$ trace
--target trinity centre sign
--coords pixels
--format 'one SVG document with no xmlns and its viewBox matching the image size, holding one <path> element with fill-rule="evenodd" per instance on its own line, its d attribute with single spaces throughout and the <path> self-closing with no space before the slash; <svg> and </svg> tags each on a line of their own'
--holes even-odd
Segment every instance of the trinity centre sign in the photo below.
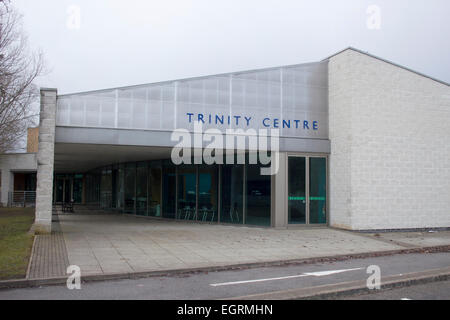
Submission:
<svg viewBox="0 0 450 320">
<path fill-rule="evenodd" d="M 215 114 L 187 113 L 189 124 L 197 120 L 199 123 L 227 127 L 234 126 L 238 128 L 242 127 L 253 128 L 263 128 L 282 129 L 289 128 L 307 130 L 312 130 L 316 131 L 319 130 L 319 121 L 315 120 L 283 119 L 267 117 L 263 118 L 262 119 L 260 124 L 254 124 L 255 120 L 253 116 L 245 115 L 239 115 L 227 116 Z"/>
</svg>

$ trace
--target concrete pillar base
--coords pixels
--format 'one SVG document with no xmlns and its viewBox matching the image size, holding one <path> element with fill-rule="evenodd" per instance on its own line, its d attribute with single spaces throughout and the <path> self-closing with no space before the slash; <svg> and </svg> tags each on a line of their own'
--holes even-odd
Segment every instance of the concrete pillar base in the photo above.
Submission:
<svg viewBox="0 0 450 320">
<path fill-rule="evenodd" d="M 51 221 L 49 222 L 45 221 L 41 221 L 39 222 L 35 222 L 32 226 L 30 230 L 31 233 L 36 234 L 51 234 Z"/>
</svg>

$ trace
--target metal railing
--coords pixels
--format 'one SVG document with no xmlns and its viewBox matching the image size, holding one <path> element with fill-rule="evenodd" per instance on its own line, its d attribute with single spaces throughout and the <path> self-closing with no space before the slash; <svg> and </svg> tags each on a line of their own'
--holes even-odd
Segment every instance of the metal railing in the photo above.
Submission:
<svg viewBox="0 0 450 320">
<path fill-rule="evenodd" d="M 36 196 L 36 191 L 14 191 L 8 193 L 8 206 L 14 207 L 19 206 L 25 207 L 29 206 L 33 207 L 35 206 Z"/>
</svg>

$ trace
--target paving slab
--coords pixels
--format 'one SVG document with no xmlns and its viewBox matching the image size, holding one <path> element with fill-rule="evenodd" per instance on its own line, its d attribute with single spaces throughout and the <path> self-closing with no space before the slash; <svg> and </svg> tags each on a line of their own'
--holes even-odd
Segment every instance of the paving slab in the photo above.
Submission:
<svg viewBox="0 0 450 320">
<path fill-rule="evenodd" d="M 148 219 L 124 215 L 72 215 L 59 215 L 59 221 L 66 245 L 69 263 L 80 266 L 82 274 L 100 274 L 127 272 L 160 271 L 166 270 L 263 262 L 292 259 L 301 259 L 334 255 L 405 249 L 401 244 L 378 240 L 374 237 L 327 228 L 297 229 L 278 230 L 274 229 L 239 226 L 198 224 Z"/>
<path fill-rule="evenodd" d="M 66 214 L 55 216 L 54 231 L 51 235 L 36 237 L 28 275 L 28 279 L 41 279 L 64 276 L 68 265 L 79 265 L 82 275 L 101 276 L 111 274 L 162 271 L 184 269 L 216 267 L 290 260 L 297 260 L 340 255 L 345 255 L 436 246 L 450 245 L 450 231 L 426 232 L 402 232 L 362 233 L 338 230 L 330 228 L 290 229 L 281 230 L 240 226 L 199 224 L 149 219 L 127 215 L 107 214 Z"/>
</svg>

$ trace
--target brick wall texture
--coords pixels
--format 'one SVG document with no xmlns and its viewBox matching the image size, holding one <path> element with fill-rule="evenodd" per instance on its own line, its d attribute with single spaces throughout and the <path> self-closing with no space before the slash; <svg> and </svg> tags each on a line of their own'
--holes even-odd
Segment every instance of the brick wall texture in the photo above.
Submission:
<svg viewBox="0 0 450 320">
<path fill-rule="evenodd" d="M 329 128 L 331 145 L 330 166 L 330 226 L 356 230 L 379 229 L 450 227 L 450 87 L 446 85 L 402 68 L 356 51 L 349 49 L 329 59 Z"/>
<path fill-rule="evenodd" d="M 37 153 L 38 151 L 38 144 L 39 128 L 37 127 L 35 128 L 28 128 L 27 133 L 27 153 Z"/>
</svg>

